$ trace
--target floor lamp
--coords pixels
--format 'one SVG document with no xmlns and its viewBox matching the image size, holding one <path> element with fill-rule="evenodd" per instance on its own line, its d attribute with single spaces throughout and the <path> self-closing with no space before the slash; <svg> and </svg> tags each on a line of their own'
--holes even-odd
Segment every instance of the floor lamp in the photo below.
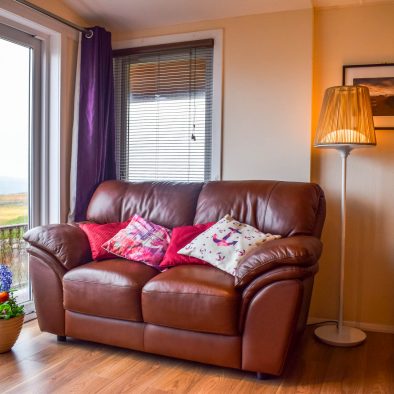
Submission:
<svg viewBox="0 0 394 394">
<path fill-rule="evenodd" d="M 338 150 L 341 156 L 342 164 L 341 222 L 341 250 L 340 273 L 339 312 L 338 325 L 322 325 L 315 330 L 315 334 L 322 342 L 335 346 L 354 346 L 360 344 L 366 339 L 366 335 L 362 330 L 343 325 L 344 272 L 346 239 L 346 170 L 347 158 L 353 148 L 376 145 L 376 140 L 369 91 L 366 86 L 337 86 L 326 90 L 319 120 L 314 146 L 321 148 L 333 148 Z"/>
</svg>

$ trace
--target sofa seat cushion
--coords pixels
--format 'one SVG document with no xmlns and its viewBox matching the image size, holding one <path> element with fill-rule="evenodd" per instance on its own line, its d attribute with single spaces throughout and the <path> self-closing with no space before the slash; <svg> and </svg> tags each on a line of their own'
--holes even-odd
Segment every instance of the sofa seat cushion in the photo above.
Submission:
<svg viewBox="0 0 394 394">
<path fill-rule="evenodd" d="M 63 278 L 64 300 L 64 308 L 67 310 L 96 316 L 133 321 L 142 321 L 141 304 L 141 291 L 146 282 L 147 282 L 160 272 L 155 269 L 142 263 L 120 259 L 112 259 L 104 261 L 88 263 L 67 272 Z"/>
<path fill-rule="evenodd" d="M 240 301 L 240 295 L 234 286 L 234 278 L 230 275 L 211 266 L 193 265 L 175 266 L 153 278 L 142 289 L 142 309 L 144 322 L 173 328 L 227 335 L 238 335 L 238 320 Z"/>
</svg>

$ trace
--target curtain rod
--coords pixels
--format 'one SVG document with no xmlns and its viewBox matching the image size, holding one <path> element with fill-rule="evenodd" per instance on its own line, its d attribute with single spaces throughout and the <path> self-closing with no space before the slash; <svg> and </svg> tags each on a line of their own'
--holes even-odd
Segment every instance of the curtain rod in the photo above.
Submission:
<svg viewBox="0 0 394 394">
<path fill-rule="evenodd" d="M 86 38 L 90 38 L 93 37 L 93 31 L 80 26 L 69 21 L 38 6 L 28 1 L 22 0 L 13 0 L 32 9 L 52 18 L 60 22 L 81 32 L 84 33 Z"/>
</svg>

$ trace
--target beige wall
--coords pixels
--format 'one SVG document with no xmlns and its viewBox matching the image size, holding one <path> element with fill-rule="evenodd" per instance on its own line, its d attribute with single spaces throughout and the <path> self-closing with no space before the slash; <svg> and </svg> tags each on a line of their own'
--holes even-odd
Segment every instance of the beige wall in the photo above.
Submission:
<svg viewBox="0 0 394 394">
<path fill-rule="evenodd" d="M 64 58 L 64 66 L 67 71 L 66 77 L 63 84 L 62 107 L 63 105 L 62 118 L 63 130 L 60 142 L 60 152 L 62 164 L 60 168 L 60 194 L 61 198 L 60 205 L 60 216 L 61 222 L 66 222 L 68 216 L 70 205 L 70 172 L 72 148 L 72 134 L 73 122 L 74 102 L 75 80 L 75 73 L 77 60 L 78 46 L 78 41 L 68 38 L 64 41 L 65 45 L 63 50 Z"/>
<path fill-rule="evenodd" d="M 88 26 L 85 20 L 70 8 L 61 0 L 28 0 L 32 3 L 48 11 L 69 21 L 82 26 Z"/>
<path fill-rule="evenodd" d="M 225 179 L 260 178 L 274 178 L 308 180 L 311 168 L 312 180 L 321 183 L 327 195 L 327 218 L 323 236 L 324 248 L 320 272 L 317 277 L 311 308 L 311 317 L 336 318 L 339 251 L 340 158 L 335 151 L 312 149 L 312 162 L 310 167 L 311 118 L 315 129 L 325 87 L 341 84 L 342 65 L 387 62 L 394 62 L 394 4 L 317 10 L 313 18 L 312 11 L 287 12 L 203 22 L 145 31 L 113 32 L 113 39 L 118 41 L 135 38 L 222 28 L 224 32 L 223 146 L 223 175 Z M 392 236 L 394 225 L 394 131 L 377 131 L 377 148 L 355 150 L 350 156 L 348 163 L 348 230 L 345 305 L 345 318 L 394 330 L 394 309 L 392 305 L 394 298 L 394 243 Z M 75 43 L 68 41 L 67 52 L 70 57 L 66 79 L 68 103 L 65 107 L 66 127 L 62 148 L 64 165 L 69 166 L 75 51 Z M 56 2 L 45 0 L 33 0 L 37 4 L 77 23 L 83 24 L 79 17 Z M 63 167 L 64 189 L 68 192 L 67 167 Z M 311 97 L 312 85 L 312 58 L 313 62 L 313 97 Z M 312 117 L 310 110 L 313 103 Z"/>
<path fill-rule="evenodd" d="M 154 30 L 123 32 L 113 32 L 114 41 L 135 38 L 202 30 L 223 29 L 224 41 L 224 62 L 222 172 L 224 179 L 276 179 L 306 181 L 310 179 L 310 129 L 312 78 L 312 35 L 313 15 L 311 9 L 301 11 L 276 13 L 202 22 Z"/>
<path fill-rule="evenodd" d="M 302 11 L 252 16 L 197 23 L 154 30 L 130 32 L 114 32 L 114 40 L 118 40 L 220 28 L 224 30 L 223 167 L 224 178 L 257 178 L 308 179 L 310 156 L 312 180 L 321 184 L 327 195 L 327 219 L 323 235 L 324 251 L 321 261 L 321 270 L 317 277 L 311 308 L 311 316 L 321 318 L 337 318 L 340 227 L 340 160 L 336 151 L 321 151 L 309 148 L 315 127 L 325 88 L 341 83 L 342 64 L 394 62 L 394 5 L 379 5 L 317 10 L 313 18 L 309 11 Z M 348 160 L 348 230 L 345 305 L 345 319 L 363 322 L 370 328 L 394 330 L 394 309 L 391 304 L 394 297 L 394 243 L 391 236 L 394 225 L 394 209 L 392 201 L 394 193 L 394 131 L 377 131 L 377 148 L 355 150 Z M 311 72 L 313 58 L 313 97 L 309 97 Z M 313 57 L 309 49 L 313 41 Z M 313 103 L 312 117 L 309 108 Z"/>
<path fill-rule="evenodd" d="M 348 160 L 348 217 L 345 284 L 345 319 L 375 325 L 390 326 L 394 331 L 394 240 L 394 130 L 377 131 L 377 147 L 356 150 L 351 153 Z M 313 125 L 316 126 L 324 90 L 328 87 L 341 84 L 342 65 L 394 62 L 394 4 L 320 10 L 315 12 L 314 49 L 314 58 Z M 324 251 L 313 297 L 310 315 L 323 318 L 335 318 L 339 269 L 340 187 L 341 177 L 340 158 L 336 151 L 313 149 L 312 160 L 312 180 L 319 182 L 326 192 L 327 202 L 327 219 L 323 235 Z"/>
</svg>

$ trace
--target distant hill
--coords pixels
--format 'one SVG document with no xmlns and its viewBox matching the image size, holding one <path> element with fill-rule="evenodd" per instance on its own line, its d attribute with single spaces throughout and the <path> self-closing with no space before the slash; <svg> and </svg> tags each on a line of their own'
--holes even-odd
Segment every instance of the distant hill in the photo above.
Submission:
<svg viewBox="0 0 394 394">
<path fill-rule="evenodd" d="M 7 177 L 0 176 L 0 195 L 3 194 L 7 194 L 26 193 L 28 190 L 28 183 L 26 179 Z"/>
<path fill-rule="evenodd" d="M 16 194 L 0 194 L 0 227 L 6 225 L 11 225 L 24 223 L 28 223 L 28 193 L 18 193 Z M 0 245 L 1 247 L 1 240 Z"/>
</svg>

